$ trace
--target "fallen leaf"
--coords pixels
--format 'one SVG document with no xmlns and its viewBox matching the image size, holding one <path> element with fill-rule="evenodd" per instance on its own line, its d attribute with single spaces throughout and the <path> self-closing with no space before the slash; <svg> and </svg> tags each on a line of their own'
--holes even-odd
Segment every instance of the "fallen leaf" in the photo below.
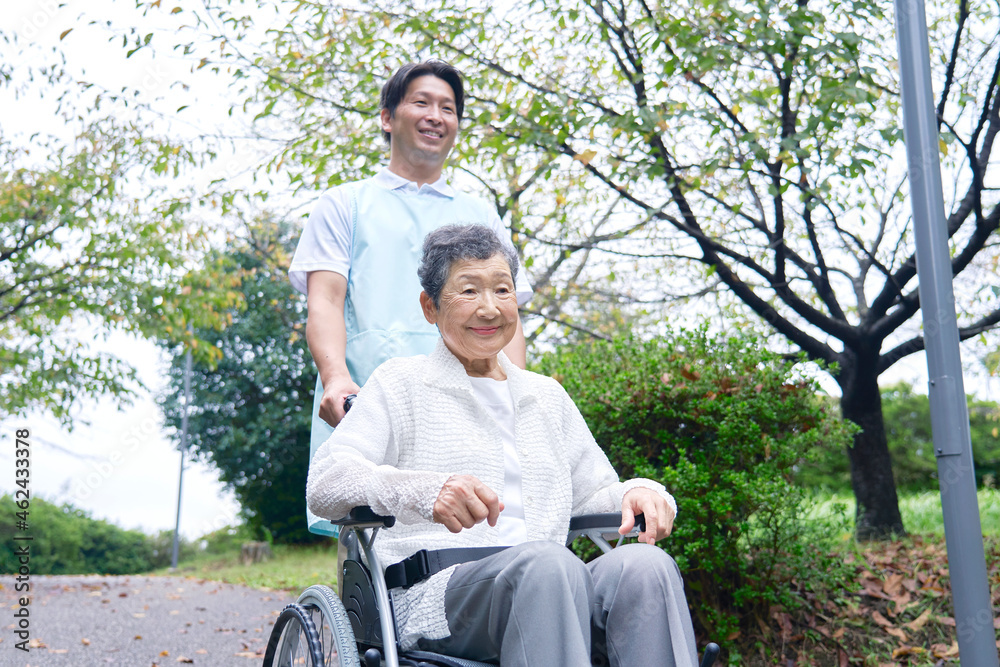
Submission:
<svg viewBox="0 0 1000 667">
<path fill-rule="evenodd" d="M 840 640 L 845 634 L 847 628 L 839 627 L 832 635 L 834 639 Z"/>
<path fill-rule="evenodd" d="M 181 611 L 177 610 L 171 610 L 169 613 L 169 615 L 179 615 Z"/>
<path fill-rule="evenodd" d="M 902 657 L 912 655 L 920 655 L 926 652 L 926 649 L 921 647 L 907 646 L 902 646 L 892 651 L 892 658 L 895 659 Z"/>
<path fill-rule="evenodd" d="M 959 654 L 959 649 L 957 640 L 954 640 L 949 648 L 946 644 L 932 644 L 931 649 L 932 655 L 937 658 L 946 658 L 957 657 Z"/>
<path fill-rule="evenodd" d="M 141 640 L 142 638 L 142 636 L 140 635 L 135 635 L 134 638 L 134 640 Z"/>
<path fill-rule="evenodd" d="M 167 657 L 169 656 L 169 652 L 168 650 L 164 650 L 159 653 L 159 656 L 163 657 Z"/>
<path fill-rule="evenodd" d="M 883 627 L 893 627 L 893 623 L 884 617 L 881 613 L 876 610 L 872 612 L 872 617 L 875 622 L 879 625 Z"/>
<path fill-rule="evenodd" d="M 30 639 L 28 644 L 29 648 L 49 648 L 42 640 L 35 638 Z"/>
<path fill-rule="evenodd" d="M 890 628 L 885 628 L 886 632 L 904 642 L 908 641 L 908 637 L 904 631 L 898 628 L 892 627 L 888 627 Z"/>
<path fill-rule="evenodd" d="M 203 649 L 199 649 L 194 653 L 199 654 L 207 654 L 208 652 L 207 650 Z"/>
<path fill-rule="evenodd" d="M 791 616 L 786 612 L 773 613 L 772 616 L 778 623 L 781 629 L 781 635 L 782 641 L 787 642 L 791 640 L 792 634 Z"/>
<path fill-rule="evenodd" d="M 886 595 L 881 589 L 881 585 L 878 581 L 870 579 L 865 579 L 862 583 L 864 589 L 860 594 L 887 600 L 891 600 L 892 598 Z"/>
<path fill-rule="evenodd" d="M 234 654 L 235 656 L 239 657 L 252 658 L 256 658 L 254 659 L 261 657 L 255 652 L 248 651 L 239 652 Z"/>
<path fill-rule="evenodd" d="M 931 616 L 931 610 L 929 607 L 914 620 L 903 625 L 905 627 L 915 632 L 919 631 L 927 622 Z"/>
<path fill-rule="evenodd" d="M 145 613 L 133 613 L 133 617 L 138 618 L 143 618 L 145 617 Z"/>
<path fill-rule="evenodd" d="M 176 662 L 180 663 L 193 664 L 194 660 L 183 656 L 179 656 L 176 660 Z"/>
<path fill-rule="evenodd" d="M 48 653 L 57 654 L 63 654 L 68 653 L 68 649 L 48 649 Z"/>
<path fill-rule="evenodd" d="M 908 591 L 904 591 L 903 593 L 893 597 L 894 606 L 893 613 L 901 613 L 912 601 L 912 597 Z"/>
<path fill-rule="evenodd" d="M 91 644 L 90 640 L 86 638 L 82 638 L 81 641 L 82 644 L 86 646 L 88 646 Z"/>
<path fill-rule="evenodd" d="M 882 588 L 885 593 L 891 597 L 898 595 L 902 587 L 902 583 L 904 578 L 901 574 L 896 573 L 888 575 L 882 585 Z"/>
<path fill-rule="evenodd" d="M 939 616 L 938 621 L 942 624 L 946 626 L 952 627 L 956 627 L 956 622 L 953 617 Z"/>
</svg>

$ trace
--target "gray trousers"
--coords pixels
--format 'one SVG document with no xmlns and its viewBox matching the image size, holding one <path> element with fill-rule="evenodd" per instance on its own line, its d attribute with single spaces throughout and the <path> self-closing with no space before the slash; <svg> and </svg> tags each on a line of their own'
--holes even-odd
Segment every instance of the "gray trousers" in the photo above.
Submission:
<svg viewBox="0 0 1000 667">
<path fill-rule="evenodd" d="M 690 667 L 697 665 L 697 650 L 679 569 L 673 559 L 657 547 L 644 544 L 627 544 L 586 564 L 564 546 L 551 542 L 527 542 L 478 561 L 458 565 L 448 584 L 445 608 L 451 636 L 442 640 L 419 640 L 422 649 L 474 660 L 499 662 L 504 667 L 583 667 L 588 665 Z"/>
</svg>

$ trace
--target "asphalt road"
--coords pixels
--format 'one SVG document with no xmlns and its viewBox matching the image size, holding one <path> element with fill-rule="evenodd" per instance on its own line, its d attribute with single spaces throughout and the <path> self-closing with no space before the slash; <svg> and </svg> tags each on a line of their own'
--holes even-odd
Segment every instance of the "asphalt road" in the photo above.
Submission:
<svg viewBox="0 0 1000 667">
<path fill-rule="evenodd" d="M 217 667 L 258 667 L 262 662 L 263 653 L 273 622 L 284 605 L 295 600 L 293 594 L 180 577 L 118 576 L 31 576 L 32 598 L 30 604 L 30 652 L 23 652 L 14 646 L 22 640 L 15 634 L 18 619 L 13 616 L 20 607 L 13 577 L 0 575 L 0 667 L 99 667 L 116 666 L 137 667 L 197 665 Z"/>
</svg>

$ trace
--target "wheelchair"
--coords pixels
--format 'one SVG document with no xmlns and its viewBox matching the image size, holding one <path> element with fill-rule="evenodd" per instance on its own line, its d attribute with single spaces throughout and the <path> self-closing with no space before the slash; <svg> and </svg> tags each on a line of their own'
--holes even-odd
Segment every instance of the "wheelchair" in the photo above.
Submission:
<svg viewBox="0 0 1000 667">
<path fill-rule="evenodd" d="M 348 554 L 342 573 L 343 601 L 328 586 L 314 585 L 303 592 L 295 603 L 287 605 L 276 620 L 265 651 L 264 667 L 291 667 L 296 664 L 314 667 L 475 667 L 491 667 L 491 663 L 484 663 L 418 650 L 402 651 L 397 644 L 390 589 L 398 585 L 408 585 L 450 565 L 484 557 L 486 549 L 447 549 L 435 552 L 422 551 L 401 562 L 384 569 L 373 549 L 373 543 L 380 529 L 393 527 L 395 517 L 377 515 L 368 507 L 356 507 L 346 517 L 333 523 L 342 526 L 341 547 L 347 546 Z M 575 516 L 571 521 L 567 545 L 579 537 L 586 536 L 607 554 L 614 547 L 609 540 L 618 538 L 616 546 L 645 529 L 638 515 L 635 529 L 626 536 L 619 536 L 620 513 Z M 711 642 L 706 648 L 701 667 L 712 667 L 720 648 Z M 487 549 L 493 553 L 503 547 Z M 362 551 L 367 565 L 361 560 Z"/>
</svg>

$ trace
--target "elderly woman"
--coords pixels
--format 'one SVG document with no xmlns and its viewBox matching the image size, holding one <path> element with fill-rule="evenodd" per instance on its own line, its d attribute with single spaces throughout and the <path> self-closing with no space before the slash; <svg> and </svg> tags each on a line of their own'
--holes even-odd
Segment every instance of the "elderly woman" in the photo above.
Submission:
<svg viewBox="0 0 1000 667">
<path fill-rule="evenodd" d="M 622 483 L 565 391 L 552 379 L 517 368 L 501 351 L 515 333 L 518 315 L 515 288 L 517 257 L 487 227 L 450 225 L 426 236 L 419 274 L 423 315 L 440 330 L 441 339 L 432 355 L 389 360 L 375 371 L 351 412 L 319 450 L 310 469 L 307 492 L 309 508 L 317 515 L 335 520 L 359 504 L 398 518 L 395 527 L 385 530 L 375 546 L 383 562 L 394 563 L 424 549 L 510 545 L 480 560 L 454 565 L 409 588 L 393 592 L 401 645 L 506 665 L 584 666 L 593 664 L 690 666 L 696 663 L 696 646 L 679 572 L 674 561 L 653 543 L 670 533 L 676 508 L 672 497 L 656 482 L 639 478 Z M 636 513 L 644 513 L 647 525 L 637 544 L 624 545 L 586 565 L 564 547 L 571 515 L 622 511 L 621 534 L 632 529 Z"/>
</svg>

